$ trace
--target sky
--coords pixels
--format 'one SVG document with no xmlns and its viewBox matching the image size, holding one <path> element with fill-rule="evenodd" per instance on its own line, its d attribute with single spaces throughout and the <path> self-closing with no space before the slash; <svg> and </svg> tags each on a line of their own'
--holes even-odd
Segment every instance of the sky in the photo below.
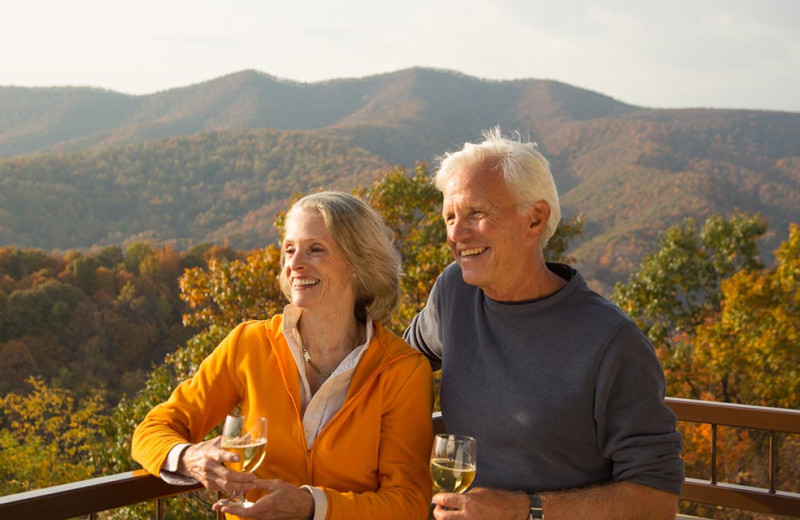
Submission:
<svg viewBox="0 0 800 520">
<path fill-rule="evenodd" d="M 416 67 L 446 69 L 485 79 L 549 79 L 591 90 L 630 104 L 654 108 L 693 108 L 697 107 L 774 110 L 800 112 L 800 0 L 672 0 L 665 2 L 641 0 L 300 0 L 17 0 L 3 4 L 0 26 L 0 86 L 88 86 L 141 95 L 202 82 L 249 68 L 288 80 L 307 82 L 362 77 Z"/>
</svg>

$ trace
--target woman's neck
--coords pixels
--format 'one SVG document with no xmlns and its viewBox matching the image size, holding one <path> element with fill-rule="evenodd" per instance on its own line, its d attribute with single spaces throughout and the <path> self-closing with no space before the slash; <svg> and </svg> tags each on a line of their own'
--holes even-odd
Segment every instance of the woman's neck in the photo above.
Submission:
<svg viewBox="0 0 800 520">
<path fill-rule="evenodd" d="M 317 351 L 322 355 L 344 352 L 349 353 L 360 341 L 363 336 L 362 329 L 352 313 L 346 316 L 340 313 L 323 316 L 303 310 L 298 324 L 298 328 L 307 349 Z"/>
</svg>

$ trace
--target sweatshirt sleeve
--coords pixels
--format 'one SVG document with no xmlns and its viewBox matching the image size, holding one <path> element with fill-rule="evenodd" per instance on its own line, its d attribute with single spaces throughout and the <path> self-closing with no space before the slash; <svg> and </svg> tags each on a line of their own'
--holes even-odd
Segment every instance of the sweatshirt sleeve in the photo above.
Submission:
<svg viewBox="0 0 800 520">
<path fill-rule="evenodd" d="M 180 384 L 172 393 L 168 400 L 154 407 L 133 432 L 131 457 L 152 474 L 158 476 L 172 448 L 183 443 L 198 443 L 239 403 L 239 383 L 235 375 L 235 347 L 243 326 L 239 326 L 201 363 L 196 374 L 190 379 Z"/>
<path fill-rule="evenodd" d="M 612 474 L 615 481 L 630 481 L 679 495 L 684 477 L 681 455 L 682 446 L 681 435 L 676 429 L 676 418 L 664 402 L 665 392 L 665 381 L 663 371 L 650 342 L 633 323 L 626 323 L 617 331 L 601 360 L 597 375 L 595 413 L 598 430 L 598 448 L 613 464 Z"/>
<path fill-rule="evenodd" d="M 438 293 L 441 289 L 442 280 L 441 276 L 435 283 L 430 293 L 425 307 L 413 318 L 411 323 L 404 333 L 403 338 L 413 348 L 421 352 L 429 361 L 433 370 L 441 369 L 442 357 L 442 345 L 439 320 L 440 313 Z"/>
</svg>

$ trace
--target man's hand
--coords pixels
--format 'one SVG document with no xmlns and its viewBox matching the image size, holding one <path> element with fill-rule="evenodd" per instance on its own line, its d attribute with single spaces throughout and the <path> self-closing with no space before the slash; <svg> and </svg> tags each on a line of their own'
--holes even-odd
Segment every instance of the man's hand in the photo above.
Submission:
<svg viewBox="0 0 800 520">
<path fill-rule="evenodd" d="M 560 492 L 550 492 L 542 494 L 543 513 L 548 520 L 582 520 L 588 518 L 596 520 L 674 520 L 677 513 L 678 496 L 673 494 L 631 482 L 619 482 L 610 484 Z M 483 488 L 476 488 L 463 495 L 444 493 L 435 495 L 432 500 L 435 505 L 434 518 L 438 520 L 524 520 L 528 518 L 530 502 L 526 494 Z"/>
<path fill-rule="evenodd" d="M 223 462 L 233 462 L 238 461 L 238 455 L 224 450 L 219 447 L 221 437 L 217 437 L 211 440 L 192 445 L 185 449 L 180 458 L 178 473 L 193 477 L 202 483 L 206 488 L 223 492 L 229 495 L 236 490 L 247 491 L 253 488 L 252 484 L 256 477 L 250 473 L 233 471 L 224 466 Z"/>
<path fill-rule="evenodd" d="M 436 506 L 434 510 L 434 518 L 438 520 L 524 520 L 528 519 L 530 502 L 527 495 L 507 491 L 484 488 L 475 488 L 464 494 L 442 493 L 434 495 L 433 502 Z"/>
<path fill-rule="evenodd" d="M 314 502 L 311 493 L 305 490 L 287 483 L 280 480 L 257 480 L 253 482 L 254 489 L 265 490 L 270 492 L 263 496 L 251 506 L 247 508 L 235 506 L 227 506 L 221 507 L 215 504 L 212 509 L 216 511 L 220 511 L 242 517 L 264 520 L 309 520 L 313 517 L 314 509 Z"/>
</svg>

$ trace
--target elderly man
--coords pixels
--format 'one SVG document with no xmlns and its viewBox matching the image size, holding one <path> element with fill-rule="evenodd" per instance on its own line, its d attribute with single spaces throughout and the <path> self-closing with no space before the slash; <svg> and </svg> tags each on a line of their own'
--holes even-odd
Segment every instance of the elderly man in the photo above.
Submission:
<svg viewBox="0 0 800 520">
<path fill-rule="evenodd" d="M 544 262 L 543 250 L 561 218 L 558 197 L 547 160 L 536 150 L 536 144 L 503 138 L 498 128 L 484 134 L 486 140 L 445 156 L 434 180 L 443 197 L 443 217 L 455 262 L 446 268 L 435 283 L 426 306 L 413 320 L 404 338 L 428 357 L 434 369 L 442 368 L 441 406 L 448 432 L 470 435 L 478 439 L 477 475 L 471 490 L 464 494 L 439 493 L 434 497 L 435 519 L 523 520 L 527 518 L 568 519 L 674 519 L 683 478 L 680 437 L 674 415 L 664 403 L 665 382 L 662 368 L 649 341 L 620 309 L 588 287 L 579 271 L 566 265 Z"/>
</svg>

